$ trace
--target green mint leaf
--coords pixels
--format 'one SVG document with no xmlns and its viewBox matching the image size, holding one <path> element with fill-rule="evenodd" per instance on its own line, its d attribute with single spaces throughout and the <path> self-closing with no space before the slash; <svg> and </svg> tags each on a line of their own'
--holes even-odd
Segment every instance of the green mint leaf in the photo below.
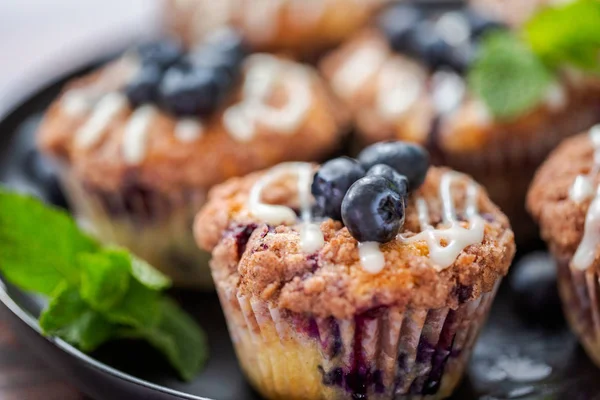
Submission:
<svg viewBox="0 0 600 400">
<path fill-rule="evenodd" d="M 129 254 L 122 250 L 115 250 L 109 249 L 94 253 L 83 253 L 78 256 L 78 264 L 81 270 L 81 278 L 80 295 L 91 307 L 99 311 L 105 311 L 109 310 L 123 300 L 128 290 L 130 282 L 130 259 Z"/>
<path fill-rule="evenodd" d="M 207 360 L 208 354 L 208 346 L 206 340 L 205 334 L 192 318 L 179 308 L 177 304 L 170 300 L 165 298 L 162 303 L 161 319 L 157 325 L 150 329 L 144 329 L 138 333 L 156 348 L 163 353 L 180 375 L 182 379 L 189 381 L 199 372 Z"/>
<path fill-rule="evenodd" d="M 40 316 L 39 323 L 45 335 L 57 336 L 86 352 L 92 351 L 112 337 L 116 328 L 99 313 L 89 308 L 76 289 L 63 282 L 56 289 L 52 300 Z"/>
<path fill-rule="evenodd" d="M 95 241 L 80 231 L 73 220 L 64 212 L 44 206 L 41 202 L 33 198 L 13 193 L 0 189 L 0 269 L 9 280 L 23 289 L 49 295 L 65 280 L 76 286 L 80 280 L 76 254 L 96 251 L 99 247 Z"/>
<path fill-rule="evenodd" d="M 171 286 L 171 282 L 169 278 L 151 266 L 143 260 L 136 257 L 135 255 L 131 255 L 131 272 L 134 278 L 148 288 L 159 291 L 169 288 Z"/>
<path fill-rule="evenodd" d="M 476 95 L 482 99 L 495 118 L 502 120 L 509 120 L 530 111 L 538 105 L 544 97 L 553 79 L 552 75 L 538 57 L 529 49 L 525 43 L 512 33 L 497 31 L 488 35 L 483 39 L 479 56 L 469 73 L 468 79 L 470 87 Z"/>
<path fill-rule="evenodd" d="M 106 318 L 114 323 L 139 328 L 155 326 L 159 322 L 161 311 L 161 304 L 163 296 L 160 292 L 150 289 L 135 280 L 131 280 L 127 292 L 119 303 L 103 313 Z"/>
<path fill-rule="evenodd" d="M 532 50 L 548 65 L 555 68 L 565 64 L 571 64 L 585 70 L 600 72 L 600 2 L 596 0 L 578 0 L 573 2 L 555 7 L 546 8 L 534 16 L 524 27 L 524 35 Z"/>
<path fill-rule="evenodd" d="M 191 379 L 206 361 L 207 349 L 204 333 L 189 316 L 163 295 L 160 291 L 170 286 L 170 280 L 146 263 L 120 248 L 102 248 L 93 240 L 79 231 L 73 220 L 65 213 L 45 206 L 33 198 L 10 193 L 0 189 L 0 269 L 9 281 L 22 288 L 47 295 L 51 300 L 38 321 L 44 334 L 57 336 L 87 352 L 92 351 L 108 340 L 129 337 L 146 340 L 161 352 L 184 379 Z"/>
</svg>

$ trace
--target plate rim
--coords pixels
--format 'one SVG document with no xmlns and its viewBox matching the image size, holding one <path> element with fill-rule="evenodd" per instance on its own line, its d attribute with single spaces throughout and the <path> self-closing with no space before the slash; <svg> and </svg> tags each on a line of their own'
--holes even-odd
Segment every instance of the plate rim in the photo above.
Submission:
<svg viewBox="0 0 600 400">
<path fill-rule="evenodd" d="M 5 277 L 0 276 L 0 303 L 10 312 L 42 338 L 70 356 L 78 359 L 102 373 L 107 374 L 132 384 L 144 387 L 157 392 L 188 400 L 215 400 L 210 398 L 184 392 L 151 382 L 119 370 L 94 358 L 59 338 L 43 335 L 37 319 L 24 309 L 13 299 L 8 290 L 9 285 L 14 287 L 21 292 L 28 295 L 27 291 L 22 290 L 10 284 Z M 112 53 L 95 59 L 82 67 L 74 68 L 64 72 L 54 79 L 41 85 L 12 106 L 10 111 L 0 117 L 0 131 L 4 131 L 4 127 L 12 127 L 18 119 L 22 109 L 33 103 L 39 96 L 61 87 L 74 76 L 79 75 L 104 63 L 111 58 Z M 15 136 L 9 135 L 5 140 L 11 140 Z M 67 376 L 66 380 L 72 381 Z"/>
<path fill-rule="evenodd" d="M 43 335 L 37 319 L 17 303 L 12 297 L 7 289 L 8 285 L 4 277 L 0 277 L 0 303 L 6 307 L 9 311 L 23 322 L 43 339 L 51 343 L 65 353 L 82 361 L 103 373 L 111 375 L 120 379 L 136 385 L 141 386 L 163 393 L 189 400 L 215 400 L 209 398 L 187 393 L 151 382 L 122 371 L 98 360 L 83 352 L 72 345 L 57 337 Z M 27 291 L 15 288 L 26 295 L 28 295 Z"/>
</svg>

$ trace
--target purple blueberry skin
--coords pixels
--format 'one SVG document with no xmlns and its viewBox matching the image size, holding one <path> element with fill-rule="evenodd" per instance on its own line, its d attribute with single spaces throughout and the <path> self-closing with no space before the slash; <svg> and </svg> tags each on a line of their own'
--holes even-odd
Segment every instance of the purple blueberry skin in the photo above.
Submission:
<svg viewBox="0 0 600 400">
<path fill-rule="evenodd" d="M 405 213 L 405 201 L 404 196 L 397 192 L 392 182 L 381 176 L 367 176 L 355 182 L 348 191 L 342 203 L 342 218 L 345 225 L 353 237 L 360 242 L 366 242 L 373 241 L 383 243 L 390 241 L 395 237 L 404 223 Z"/>
<path fill-rule="evenodd" d="M 366 148 L 359 154 L 358 159 L 362 166 L 367 170 L 378 164 L 384 164 L 394 168 L 398 173 L 407 177 L 410 185 L 409 190 L 413 191 L 420 187 L 424 181 L 430 164 L 429 155 L 427 151 L 422 147 L 418 145 L 410 143 L 398 141 L 376 143 Z"/>
<path fill-rule="evenodd" d="M 315 198 L 319 213 L 335 220 L 341 220 L 341 212 L 342 202 L 348 190 L 352 185 L 356 181 L 364 176 L 365 171 L 359 163 L 352 159 L 347 157 L 340 157 L 329 161 L 322 165 L 315 175 L 313 181 L 311 188 L 312 193 Z"/>
</svg>

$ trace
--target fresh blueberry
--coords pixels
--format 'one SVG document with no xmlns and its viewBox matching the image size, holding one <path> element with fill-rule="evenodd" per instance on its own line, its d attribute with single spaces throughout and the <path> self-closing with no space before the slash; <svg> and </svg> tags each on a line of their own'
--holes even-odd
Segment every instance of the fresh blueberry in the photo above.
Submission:
<svg viewBox="0 0 600 400">
<path fill-rule="evenodd" d="M 435 28 L 435 23 L 429 20 L 422 20 L 412 29 L 407 33 L 406 46 L 406 53 L 422 61 L 428 66 L 433 69 L 444 64 L 448 54 L 452 52 L 452 46 L 444 40 Z"/>
<path fill-rule="evenodd" d="M 322 214 L 336 220 L 341 220 L 341 206 L 345 195 L 353 183 L 364 176 L 365 171 L 359 163 L 350 158 L 345 157 L 341 157 L 329 161 L 322 165 L 315 175 L 313 181 L 311 188 L 312 193 L 316 200 L 318 209 Z"/>
<path fill-rule="evenodd" d="M 395 237 L 404 223 L 405 213 L 405 204 L 404 197 L 396 191 L 394 184 L 386 178 L 381 176 L 366 176 L 355 182 L 348 191 L 342 202 L 342 220 L 352 236 L 360 242 L 373 241 L 383 243 L 390 241 Z"/>
<path fill-rule="evenodd" d="M 169 68 L 165 74 L 159 88 L 159 92 L 162 104 L 173 113 L 178 116 L 184 116 L 205 115 L 211 113 L 217 108 L 222 97 L 222 89 L 224 85 L 221 83 L 223 78 L 219 72 L 210 68 L 193 66 L 186 63 L 179 63 Z"/>
<path fill-rule="evenodd" d="M 408 193 L 408 187 L 409 183 L 407 178 L 403 175 L 399 174 L 396 170 L 389 166 L 384 164 L 376 164 L 367 171 L 367 176 L 381 176 L 387 179 L 394 184 L 395 189 L 398 193 L 404 197 L 406 197 Z"/>
<path fill-rule="evenodd" d="M 126 86 L 124 91 L 129 100 L 130 103 L 135 107 L 145 103 L 152 103 L 156 101 L 160 83 L 163 76 L 163 72 L 161 68 L 154 64 L 147 64 L 142 66 L 136 74 Z"/>
<path fill-rule="evenodd" d="M 480 13 L 472 9 L 468 9 L 465 11 L 465 15 L 470 25 L 471 29 L 471 34 L 474 39 L 479 38 L 486 33 L 492 30 L 505 29 L 505 25 L 498 21 L 491 19 Z"/>
<path fill-rule="evenodd" d="M 391 142 L 383 142 L 377 143 L 366 148 L 359 154 L 358 159 L 364 168 L 368 170 L 377 164 L 384 164 L 393 168 L 400 174 L 406 176 L 409 182 L 409 190 L 416 190 L 424 182 L 429 166 L 429 155 L 423 147 L 410 143 L 397 141 Z"/>
<path fill-rule="evenodd" d="M 386 9 L 379 17 L 378 23 L 380 29 L 386 37 L 392 49 L 398 52 L 403 52 L 407 50 L 408 46 L 408 39 L 412 30 L 422 18 L 422 11 L 414 5 L 410 4 L 396 4 Z"/>
<path fill-rule="evenodd" d="M 165 40 L 157 42 L 149 43 L 142 45 L 138 48 L 138 53 L 143 64 L 152 64 L 164 69 L 168 68 L 175 63 L 182 57 L 183 49 L 179 43 L 171 40 Z"/>
<path fill-rule="evenodd" d="M 190 54 L 190 60 L 194 65 L 205 66 L 222 70 L 227 73 L 233 78 L 238 77 L 242 62 L 248 52 L 241 36 L 234 30 L 228 29 L 220 31 L 208 38 L 207 42 Z"/>
<path fill-rule="evenodd" d="M 41 191 L 46 200 L 55 205 L 67 209 L 67 202 L 62 192 L 56 173 L 55 169 L 52 164 L 37 151 L 33 148 L 25 154 L 23 159 L 24 165 L 23 169 L 28 179 L 32 181 Z"/>
<path fill-rule="evenodd" d="M 544 252 L 533 252 L 524 256 L 516 263 L 512 269 L 509 282 L 513 293 L 512 297 L 518 309 L 524 312 L 524 315 L 543 315 L 548 319 L 540 322 L 554 322 L 561 319 L 561 303 L 558 295 L 557 284 L 556 267 L 555 262 L 549 254 Z"/>
</svg>

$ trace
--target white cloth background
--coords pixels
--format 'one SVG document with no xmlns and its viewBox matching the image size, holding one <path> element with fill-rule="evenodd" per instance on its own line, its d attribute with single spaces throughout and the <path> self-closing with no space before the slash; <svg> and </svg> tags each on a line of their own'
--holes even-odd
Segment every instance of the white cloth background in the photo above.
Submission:
<svg viewBox="0 0 600 400">
<path fill-rule="evenodd" d="M 103 56 L 113 53 L 142 38 L 154 35 L 160 30 L 160 0 L 0 0 L 0 118 L 37 89 L 64 74 Z"/>
</svg>

